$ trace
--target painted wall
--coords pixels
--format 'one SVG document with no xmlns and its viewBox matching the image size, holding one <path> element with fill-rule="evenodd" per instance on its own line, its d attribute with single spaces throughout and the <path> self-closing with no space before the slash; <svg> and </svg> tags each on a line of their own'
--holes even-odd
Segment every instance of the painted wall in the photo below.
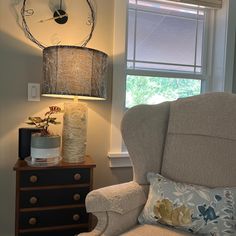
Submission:
<svg viewBox="0 0 236 236">
<path fill-rule="evenodd" d="M 18 127 L 25 127 L 26 118 L 31 115 L 43 115 L 49 105 L 58 105 L 63 106 L 63 100 L 58 99 L 42 98 L 40 102 L 27 102 L 27 84 L 30 82 L 40 83 L 42 76 L 42 52 L 32 43 L 26 38 L 16 22 L 16 10 L 23 0 L 0 0 L 0 103 L 0 191 L 1 195 L 0 208 L 0 236 L 14 236 L 15 194 L 15 174 L 13 171 L 13 166 L 17 159 L 18 149 Z M 112 66 L 109 67 L 109 97 L 108 101 L 96 102 L 91 101 L 87 103 L 89 108 L 88 139 L 87 153 L 93 157 L 97 164 L 94 175 L 94 186 L 96 188 L 130 180 L 132 177 L 131 169 L 120 169 L 113 170 L 108 167 L 107 153 L 109 149 L 110 131 L 111 95 L 112 73 Z M 97 4 L 97 22 L 93 38 L 87 46 L 104 51 L 111 57 L 113 45 L 113 0 L 96 0 Z M 70 31 L 66 35 L 67 39 L 71 39 L 76 40 L 76 33 L 70 36 Z M 54 132 L 61 132 L 61 126 L 54 128 Z M 39 2 L 54 2 L 50 0 L 43 0 Z M 50 33 L 50 27 L 44 30 Z M 72 2 L 73 0 L 67 1 Z"/>
<path fill-rule="evenodd" d="M 215 11 L 215 23 L 214 42 L 212 56 L 212 76 L 210 82 L 210 91 L 220 91 L 231 92 L 236 93 L 236 59 L 235 55 L 236 42 L 235 38 L 236 22 L 236 17 L 235 13 L 236 9 L 236 0 L 223 0 L 223 5 L 222 9 Z"/>
<path fill-rule="evenodd" d="M 226 77 L 225 84 L 225 91 L 230 92 L 236 92 L 235 90 L 235 86 L 236 80 L 234 72 L 235 60 L 235 42 L 236 18 L 235 12 L 236 8 L 236 1 L 232 0 L 230 0 L 228 4 L 228 13 L 227 32 L 227 41 L 226 52 L 226 56 L 225 65 L 226 63 L 225 72 L 225 79 Z"/>
</svg>

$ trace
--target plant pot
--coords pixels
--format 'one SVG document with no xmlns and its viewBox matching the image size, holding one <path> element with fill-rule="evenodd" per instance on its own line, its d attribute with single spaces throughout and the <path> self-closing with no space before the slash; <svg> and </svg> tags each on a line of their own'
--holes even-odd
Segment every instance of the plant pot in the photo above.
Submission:
<svg viewBox="0 0 236 236">
<path fill-rule="evenodd" d="M 36 134 L 32 134 L 31 139 L 31 161 L 33 164 L 36 163 L 48 163 L 57 164 L 60 159 L 60 148 L 61 138 L 59 135 L 55 135 L 41 136 L 42 135 L 38 133 Z"/>
</svg>

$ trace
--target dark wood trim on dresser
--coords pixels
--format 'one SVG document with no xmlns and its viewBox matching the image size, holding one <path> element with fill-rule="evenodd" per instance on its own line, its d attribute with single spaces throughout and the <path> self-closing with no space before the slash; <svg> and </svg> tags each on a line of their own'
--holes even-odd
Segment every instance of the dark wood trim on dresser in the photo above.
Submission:
<svg viewBox="0 0 236 236">
<path fill-rule="evenodd" d="M 66 163 L 62 161 L 57 166 L 49 167 L 31 167 L 23 160 L 18 160 L 13 168 L 16 172 L 16 198 L 15 221 L 15 236 L 68 236 L 73 236 L 81 232 L 85 232 L 89 230 L 91 225 L 91 216 L 86 213 L 85 204 L 86 195 L 93 189 L 93 169 L 96 165 L 90 156 L 86 156 L 85 162 L 73 164 Z"/>
</svg>

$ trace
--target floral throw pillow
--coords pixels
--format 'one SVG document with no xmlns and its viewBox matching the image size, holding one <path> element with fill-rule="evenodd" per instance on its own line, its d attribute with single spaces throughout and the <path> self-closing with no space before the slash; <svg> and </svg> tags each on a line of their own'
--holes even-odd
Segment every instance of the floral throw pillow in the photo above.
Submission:
<svg viewBox="0 0 236 236">
<path fill-rule="evenodd" d="M 148 173 L 148 180 L 150 183 L 150 188 L 147 202 L 139 218 L 139 223 L 144 224 L 162 224 L 170 226 L 177 229 L 182 229 L 189 232 L 202 235 L 221 236 L 229 236 L 236 235 L 236 188 L 209 188 L 201 186 L 185 184 L 172 181 L 158 174 L 152 173 Z"/>
</svg>

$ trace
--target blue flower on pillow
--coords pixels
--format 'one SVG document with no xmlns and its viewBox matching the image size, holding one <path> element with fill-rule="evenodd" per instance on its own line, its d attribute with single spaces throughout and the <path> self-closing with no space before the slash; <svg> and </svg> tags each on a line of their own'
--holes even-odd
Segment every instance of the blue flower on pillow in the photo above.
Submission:
<svg viewBox="0 0 236 236">
<path fill-rule="evenodd" d="M 218 216 L 217 216 L 213 207 L 211 206 L 208 207 L 208 209 L 205 203 L 204 205 L 198 206 L 198 209 L 201 214 L 199 216 L 201 217 L 202 216 L 205 222 L 206 225 L 209 219 L 209 221 L 217 220 L 216 219 L 220 217 Z"/>
<path fill-rule="evenodd" d="M 207 208 L 206 204 L 203 205 L 201 205 L 197 207 L 199 212 L 202 213 L 198 216 L 203 217 L 203 218 L 205 222 L 206 225 L 208 221 L 213 221 L 220 217 L 216 215 L 215 210 L 212 206 L 208 206 Z M 222 197 L 218 194 L 214 196 L 214 197 L 216 201 L 213 204 L 215 207 L 217 203 L 222 200 Z"/>
</svg>

